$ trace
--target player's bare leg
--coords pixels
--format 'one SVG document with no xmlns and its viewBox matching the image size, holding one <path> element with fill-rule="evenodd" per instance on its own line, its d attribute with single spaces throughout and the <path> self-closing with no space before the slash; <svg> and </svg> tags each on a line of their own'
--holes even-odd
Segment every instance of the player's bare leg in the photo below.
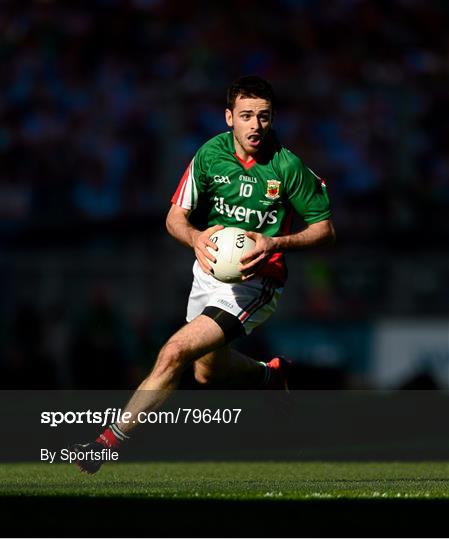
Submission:
<svg viewBox="0 0 449 540">
<path fill-rule="evenodd" d="M 118 448 L 120 442 L 127 438 L 130 431 L 137 427 L 139 413 L 154 410 L 161 406 L 179 384 L 180 378 L 185 367 L 197 358 L 205 355 L 214 349 L 223 347 L 225 343 L 225 336 L 223 331 L 217 323 L 207 316 L 200 315 L 173 335 L 162 348 L 158 355 L 155 365 L 149 375 L 144 379 L 123 410 L 123 415 L 127 413 L 127 422 L 117 422 L 104 431 L 94 442 L 85 444 L 74 444 L 71 449 L 83 454 L 99 451 L 104 448 Z M 102 464 L 102 460 L 90 458 L 78 459 L 76 463 L 81 470 L 90 474 L 97 472 Z"/>
<path fill-rule="evenodd" d="M 72 449 L 82 452 L 99 451 L 103 448 L 118 448 L 120 442 L 128 438 L 130 432 L 138 426 L 139 413 L 152 411 L 160 407 L 178 385 L 184 369 L 194 361 L 196 378 L 201 382 L 208 382 L 212 379 L 219 380 L 238 387 L 242 387 L 260 384 L 264 368 L 262 364 L 235 350 L 231 351 L 227 348 L 225 334 L 221 327 L 212 319 L 204 315 L 200 315 L 173 335 L 162 348 L 158 355 L 154 368 L 139 386 L 122 412 L 122 416 L 126 414 L 126 422 L 120 421 L 113 424 L 98 437 L 95 442 L 84 445 L 74 445 Z M 93 474 L 101 467 L 102 461 L 88 458 L 76 461 L 80 470 Z"/>
<path fill-rule="evenodd" d="M 266 370 L 263 364 L 244 354 L 226 345 L 218 350 L 209 353 L 203 356 L 194 362 L 194 371 L 195 379 L 201 384 L 208 384 L 212 383 L 219 384 L 225 383 L 235 387 L 256 387 L 261 381 Z"/>
<path fill-rule="evenodd" d="M 234 349 L 225 346 L 217 350 L 209 353 L 194 362 L 194 371 L 195 379 L 201 384 L 227 385 L 226 387 L 251 389 L 262 388 L 288 390 L 287 377 L 288 362 L 281 358 L 274 358 L 267 364 L 256 360 Z"/>
</svg>

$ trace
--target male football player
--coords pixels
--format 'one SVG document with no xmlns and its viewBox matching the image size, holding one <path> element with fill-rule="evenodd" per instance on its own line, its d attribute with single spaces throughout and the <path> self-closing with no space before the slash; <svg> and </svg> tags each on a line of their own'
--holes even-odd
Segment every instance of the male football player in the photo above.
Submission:
<svg viewBox="0 0 449 540">
<path fill-rule="evenodd" d="M 267 363 L 260 362 L 229 348 L 233 340 L 252 331 L 274 312 L 286 279 L 284 253 L 332 242 L 335 236 L 325 183 L 303 164 L 302 160 L 279 143 L 272 129 L 275 100 L 271 84 L 256 76 L 246 76 L 235 81 L 228 90 L 225 119 L 230 130 L 213 137 L 199 149 L 187 168 L 172 199 L 166 222 L 168 231 L 177 240 L 194 251 L 193 282 L 187 308 L 187 324 L 169 338 L 159 353 L 153 369 L 140 385 L 124 409 L 128 417 L 128 423 L 117 422 L 104 431 L 92 444 L 74 446 L 80 450 L 103 447 L 117 449 L 137 425 L 138 413 L 158 409 L 177 386 L 186 367 L 193 364 L 195 378 L 200 383 L 225 382 L 233 386 L 286 388 L 283 358 L 276 358 Z M 222 283 L 213 277 L 210 262 L 215 260 L 207 248 L 217 249 L 210 237 L 214 232 L 226 226 L 242 227 L 255 242 L 255 248 L 241 259 L 242 281 L 234 284 Z M 192 224 L 190 215 L 199 205 L 206 209 L 209 226 L 201 231 Z M 102 461 L 85 460 L 77 462 L 80 469 L 89 473 L 97 472 Z M 302 230 L 291 233 L 290 228 L 293 211 L 301 216 L 305 224 Z"/>
</svg>

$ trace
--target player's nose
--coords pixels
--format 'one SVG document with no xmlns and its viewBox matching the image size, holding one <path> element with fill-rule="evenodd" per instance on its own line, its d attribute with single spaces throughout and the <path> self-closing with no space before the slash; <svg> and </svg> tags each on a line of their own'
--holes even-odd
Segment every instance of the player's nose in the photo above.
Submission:
<svg viewBox="0 0 449 540">
<path fill-rule="evenodd" d="M 252 130 L 256 131 L 260 130 L 262 126 L 260 120 L 256 117 L 255 116 L 252 120 L 251 125 Z"/>
</svg>

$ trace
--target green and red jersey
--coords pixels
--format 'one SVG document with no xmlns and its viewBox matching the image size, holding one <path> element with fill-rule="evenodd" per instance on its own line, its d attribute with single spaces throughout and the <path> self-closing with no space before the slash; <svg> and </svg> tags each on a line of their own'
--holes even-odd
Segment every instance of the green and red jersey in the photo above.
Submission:
<svg viewBox="0 0 449 540">
<path fill-rule="evenodd" d="M 235 152 L 233 133 L 229 131 L 218 135 L 206 142 L 197 152 L 183 175 L 171 202 L 188 210 L 194 210 L 200 202 L 207 203 L 208 226 L 219 224 L 227 227 L 232 226 L 274 237 L 290 233 L 292 212 L 299 214 L 308 225 L 330 218 L 331 212 L 325 182 L 306 167 L 298 156 L 279 144 L 273 133 L 269 134 L 264 142 L 264 153 L 257 158 L 244 163 Z M 283 255 L 278 253 L 273 256 L 259 273 L 284 282 L 286 278 L 286 270 Z"/>
</svg>

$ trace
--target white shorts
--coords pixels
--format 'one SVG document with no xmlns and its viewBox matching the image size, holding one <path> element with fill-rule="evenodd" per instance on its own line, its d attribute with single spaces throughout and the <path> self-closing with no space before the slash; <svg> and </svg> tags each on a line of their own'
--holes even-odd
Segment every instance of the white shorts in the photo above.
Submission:
<svg viewBox="0 0 449 540">
<path fill-rule="evenodd" d="M 273 314 L 283 290 L 281 286 L 271 278 L 254 278 L 245 282 L 228 284 L 220 282 L 212 276 L 203 272 L 196 260 L 193 266 L 193 282 L 187 308 L 187 323 L 202 313 L 207 306 L 216 307 L 233 315 L 239 319 L 243 326 L 246 335 L 250 334 L 252 330 L 261 324 Z"/>
</svg>

